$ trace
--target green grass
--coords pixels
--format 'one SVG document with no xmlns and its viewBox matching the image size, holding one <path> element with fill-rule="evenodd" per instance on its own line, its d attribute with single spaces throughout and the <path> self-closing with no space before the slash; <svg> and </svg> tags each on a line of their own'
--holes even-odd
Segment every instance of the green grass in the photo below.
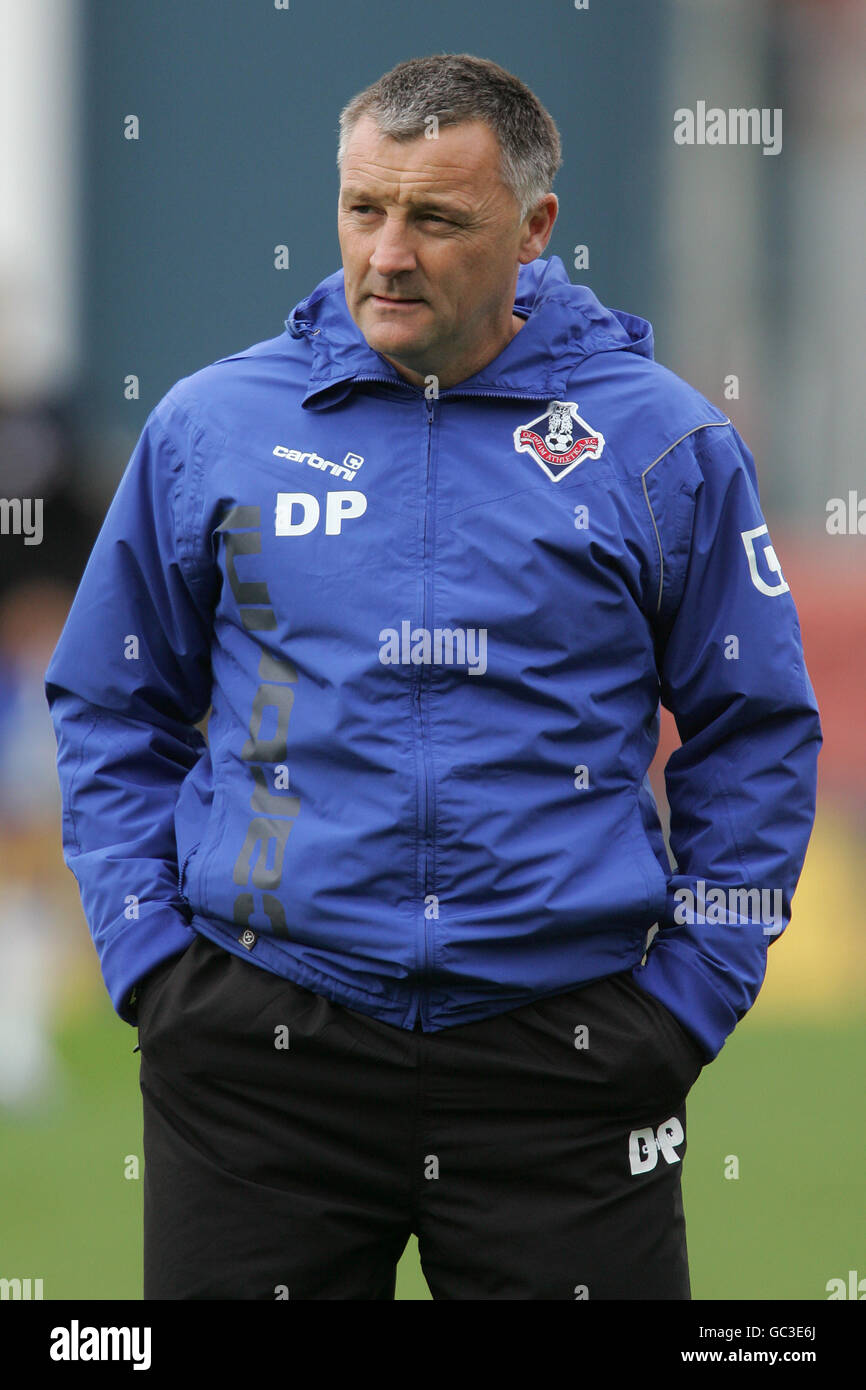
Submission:
<svg viewBox="0 0 866 1390">
<path fill-rule="evenodd" d="M 866 1119 L 863 1101 L 866 1025 L 862 1020 L 840 1019 L 835 1025 L 795 1024 L 756 1027 L 746 1018 L 699 1080 L 688 1103 L 688 1148 L 683 1181 L 694 1298 L 705 1299 L 827 1300 L 826 1281 L 855 1269 L 866 1275 Z M 724 1178 L 725 1156 L 739 1157 L 739 1179 Z"/>
<path fill-rule="evenodd" d="M 866 1276 L 864 1105 L 862 1100 L 866 1023 L 842 1019 L 835 1025 L 754 1026 L 747 1018 L 690 1093 L 684 1187 L 694 1299 L 826 1299 L 826 1281 L 855 1269 Z M 115 1017 L 107 1006 L 66 1024 L 57 1036 L 65 1078 L 59 1102 L 30 1118 L 0 1116 L 0 1276 L 43 1278 L 45 1299 L 141 1299 L 141 1182 L 123 1178 L 127 1155 L 141 1156 L 141 1118 L 135 1033 Z M 429 1298 L 413 1236 L 398 1266 L 397 1299 L 415 1301 Z M 739 1179 L 724 1178 L 727 1155 L 739 1158 Z"/>
</svg>

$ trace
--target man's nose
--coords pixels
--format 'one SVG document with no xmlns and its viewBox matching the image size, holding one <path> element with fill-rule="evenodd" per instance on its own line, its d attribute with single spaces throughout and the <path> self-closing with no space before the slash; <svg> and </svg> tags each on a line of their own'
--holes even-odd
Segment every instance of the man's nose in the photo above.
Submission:
<svg viewBox="0 0 866 1390">
<path fill-rule="evenodd" d="M 382 226 L 377 235 L 374 250 L 370 258 L 370 265 L 383 279 L 415 268 L 416 260 L 411 234 L 401 219 L 386 217 Z"/>
</svg>

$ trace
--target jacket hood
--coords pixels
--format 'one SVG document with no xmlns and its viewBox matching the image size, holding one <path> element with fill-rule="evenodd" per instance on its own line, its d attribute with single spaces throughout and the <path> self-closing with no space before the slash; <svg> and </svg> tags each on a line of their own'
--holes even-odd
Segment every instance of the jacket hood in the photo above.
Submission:
<svg viewBox="0 0 866 1390">
<path fill-rule="evenodd" d="M 560 256 L 535 260 L 519 268 L 514 310 L 528 321 L 502 351 L 477 373 L 452 387 L 453 391 L 555 397 L 561 393 L 579 361 L 596 353 L 627 350 L 652 359 L 653 338 L 651 325 L 642 318 L 603 306 L 589 287 L 571 282 Z M 408 384 L 388 361 L 368 345 L 347 308 L 342 268 L 324 280 L 293 309 L 285 324 L 294 338 L 307 337 L 313 349 L 313 364 L 303 405 L 319 409 L 345 397 L 356 381 L 373 377 Z"/>
</svg>

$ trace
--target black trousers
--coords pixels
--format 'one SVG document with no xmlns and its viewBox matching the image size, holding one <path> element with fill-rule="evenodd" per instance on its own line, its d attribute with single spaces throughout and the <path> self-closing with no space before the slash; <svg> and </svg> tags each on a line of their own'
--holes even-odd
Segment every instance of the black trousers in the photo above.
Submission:
<svg viewBox="0 0 866 1390">
<path fill-rule="evenodd" d="M 644 993 L 625 972 L 485 1020 L 429 1034 L 401 1029 L 338 1005 L 228 952 L 199 935 L 185 952 L 158 967 L 141 989 L 138 1015 L 144 1128 L 144 1299 L 394 1299 L 396 1265 L 412 1232 L 417 1235 L 423 1272 L 434 1299 L 690 1299 L 681 1175 L 686 1145 L 685 1097 L 704 1064 L 699 1048 L 663 1004 Z"/>
</svg>

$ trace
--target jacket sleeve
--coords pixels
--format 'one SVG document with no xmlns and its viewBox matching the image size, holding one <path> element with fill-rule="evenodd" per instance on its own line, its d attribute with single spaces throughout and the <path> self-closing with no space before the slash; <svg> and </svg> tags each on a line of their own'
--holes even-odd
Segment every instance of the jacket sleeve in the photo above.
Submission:
<svg viewBox="0 0 866 1390">
<path fill-rule="evenodd" d="M 688 444 L 689 467 L 683 478 L 675 530 L 670 527 L 657 628 L 657 647 L 661 702 L 674 714 L 681 742 L 664 770 L 670 811 L 670 842 L 676 865 L 669 882 L 665 910 L 643 966 L 635 967 L 635 981 L 662 1001 L 698 1041 L 710 1061 L 755 1000 L 765 977 L 767 948 L 786 927 L 814 819 L 818 752 L 822 739 L 816 701 L 805 665 L 797 613 L 762 518 L 754 461 L 736 431 L 730 426 L 703 428 Z M 659 514 L 664 510 L 660 479 L 655 480 Z"/>
<path fill-rule="evenodd" d="M 46 690 L 58 746 L 58 769 L 62 795 L 64 856 L 79 885 L 83 907 L 115 1011 L 128 1023 L 136 1021 L 130 990 L 154 965 L 189 946 L 193 936 L 180 892 L 174 814 L 180 786 L 206 746 L 195 726 L 210 704 L 211 578 L 194 549 L 183 521 L 196 502 L 188 459 L 195 443 L 165 399 L 149 417 L 105 519 L 46 674 Z"/>
</svg>

